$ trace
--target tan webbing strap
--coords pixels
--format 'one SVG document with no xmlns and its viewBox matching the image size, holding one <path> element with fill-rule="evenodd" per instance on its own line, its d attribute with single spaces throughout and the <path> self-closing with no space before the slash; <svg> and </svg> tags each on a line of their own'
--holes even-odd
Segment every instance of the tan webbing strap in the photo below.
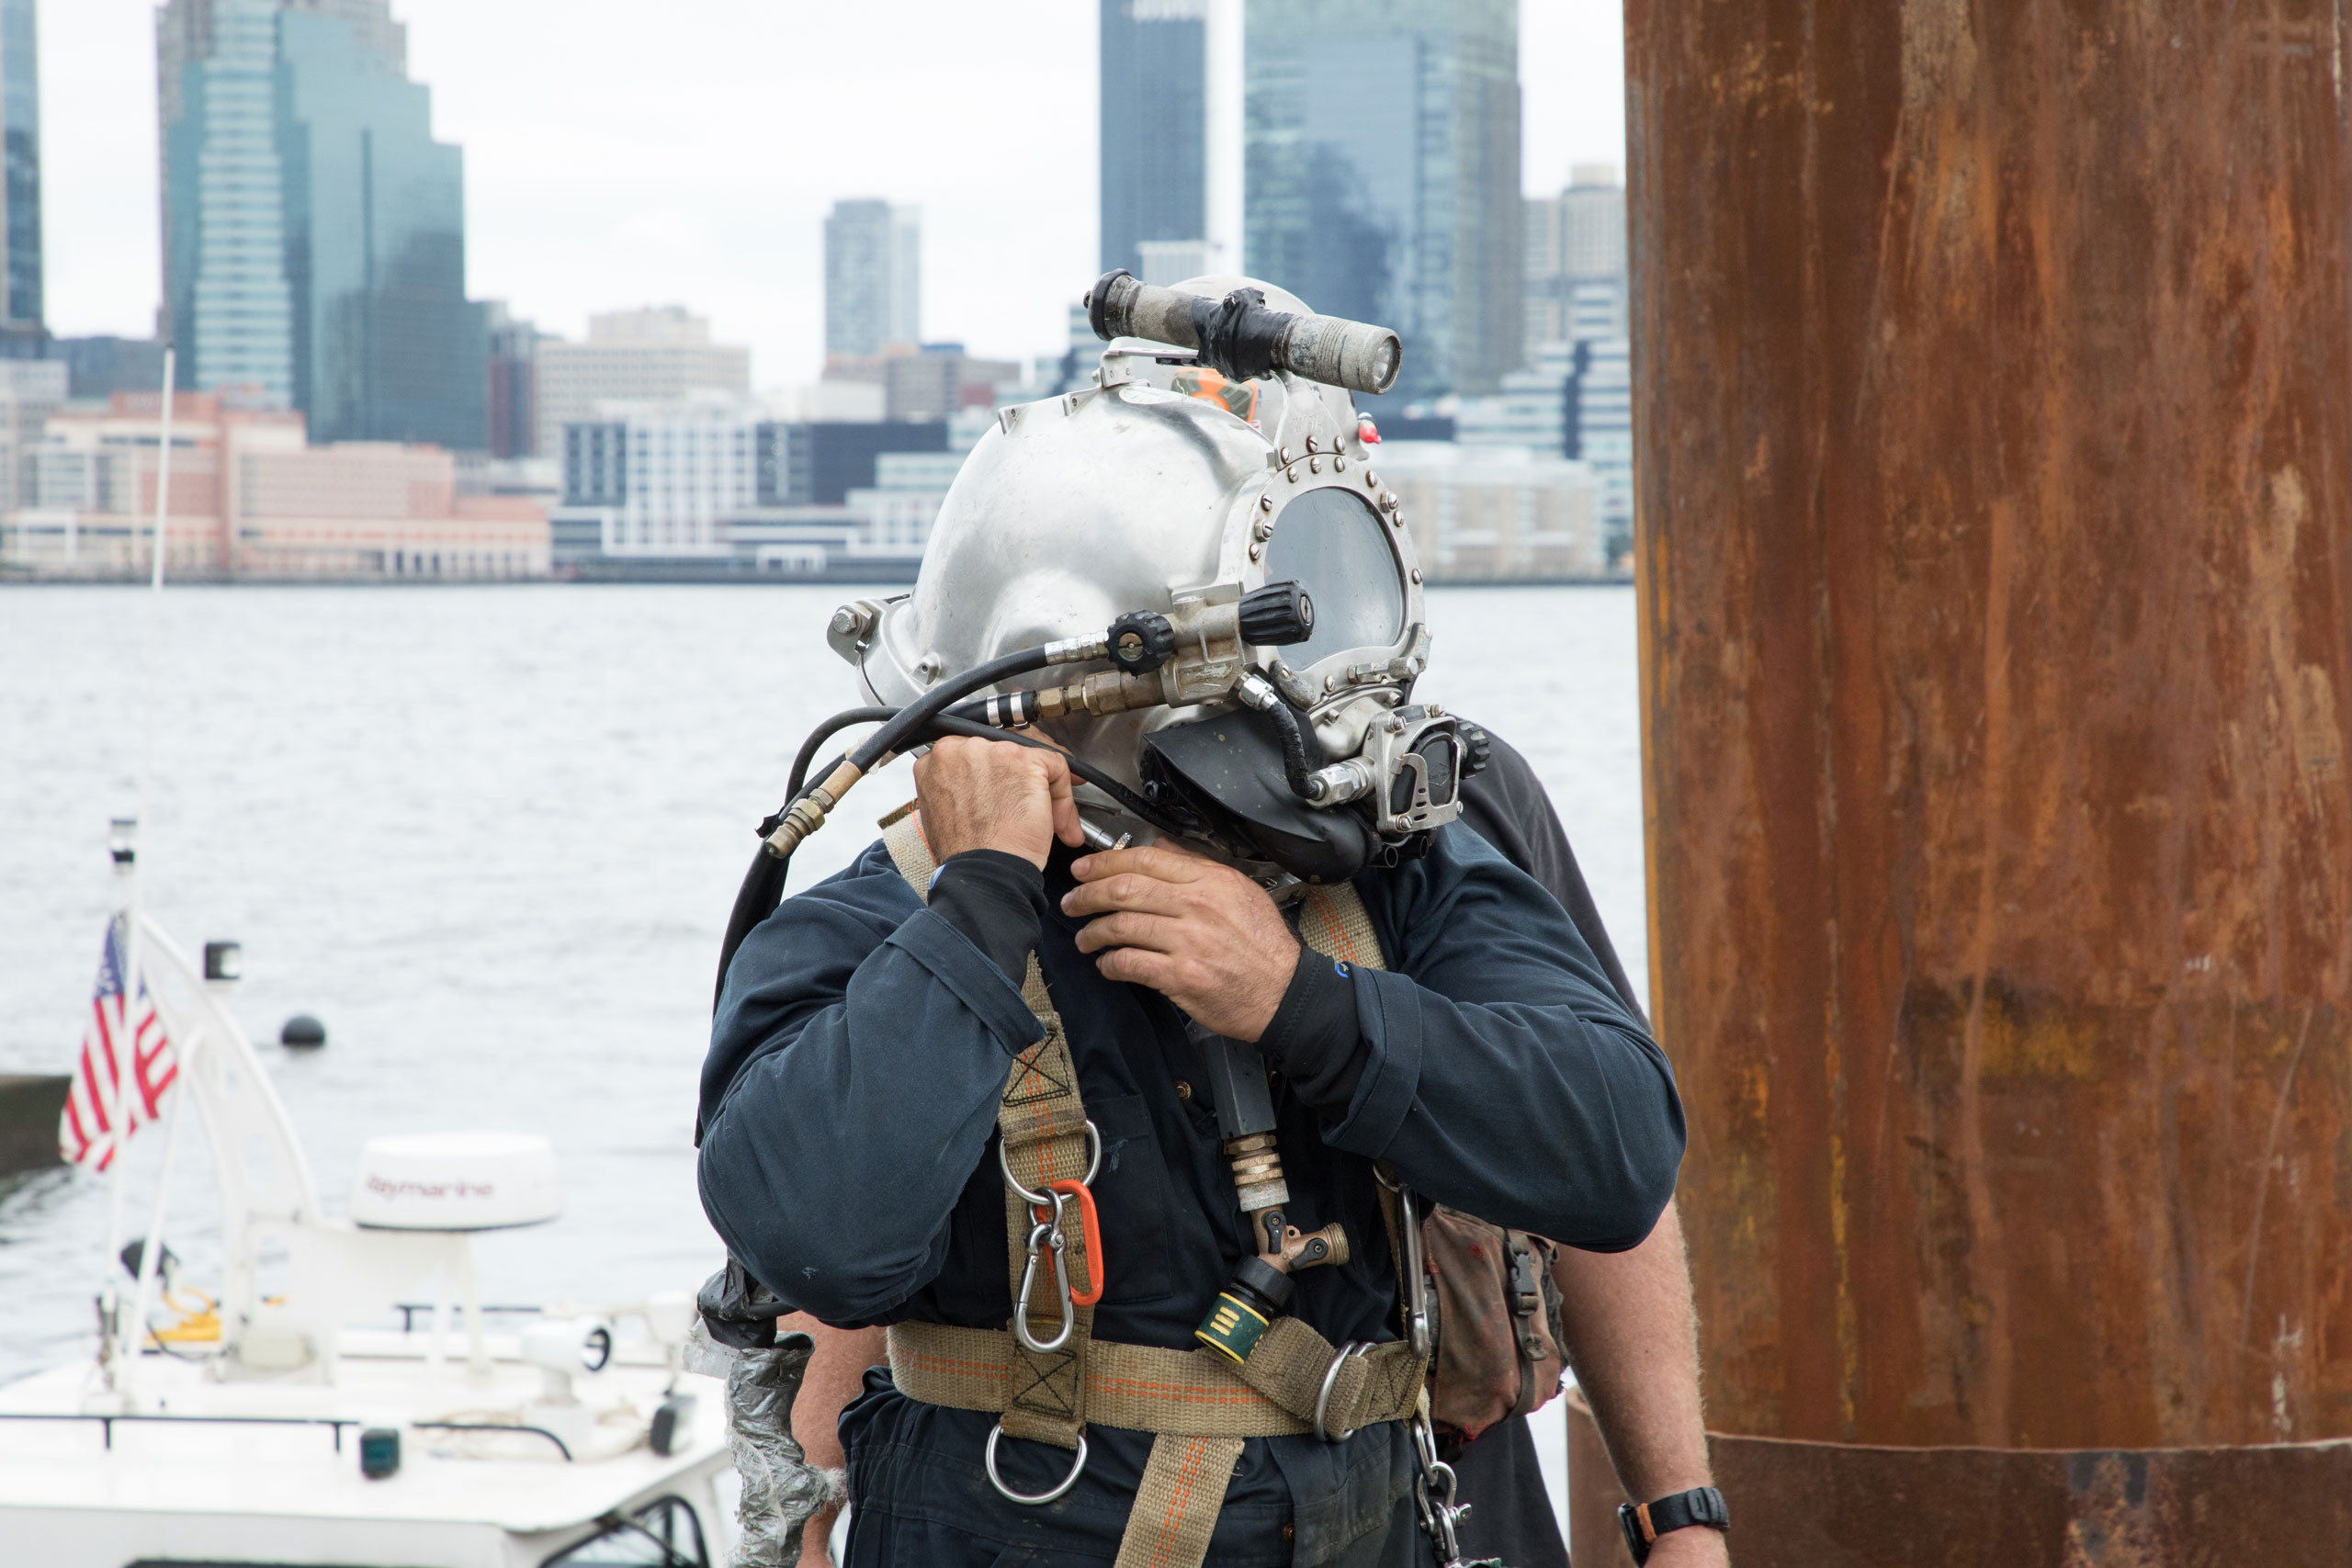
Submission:
<svg viewBox="0 0 2352 1568">
<path fill-rule="evenodd" d="M 1247 1371 L 1213 1351 L 1093 1342 L 1087 1352 L 1085 1405 L 1092 1424 L 1165 1435 L 1243 1438 L 1298 1434 L 1310 1430 L 1324 1377 L 1336 1353 L 1319 1335 L 1295 1320 L 1283 1318 L 1250 1359 Z M 909 1322 L 892 1325 L 887 1337 L 893 1379 L 902 1392 L 927 1404 L 992 1413 L 1004 1409 L 1005 1331 Z M 1419 1369 L 1407 1346 L 1390 1341 L 1341 1363 L 1325 1407 L 1327 1426 L 1334 1432 L 1408 1416 L 1418 1401 Z"/>
<path fill-rule="evenodd" d="M 1246 1445 L 1241 1438 L 1186 1437 L 1165 1434 L 1155 1437 L 1114 1568 L 1196 1568 L 1204 1562 L 1233 1471 Z"/>
<path fill-rule="evenodd" d="M 1294 1317 L 1278 1319 L 1241 1368 L 1203 1348 L 1185 1351 L 1091 1341 L 1092 1309 L 1080 1307 L 1069 1346 L 1054 1355 L 1031 1352 L 1011 1332 L 910 1322 L 890 1325 L 888 1336 L 893 1381 L 907 1396 L 933 1404 L 999 1414 L 1005 1433 L 1073 1450 L 1088 1422 L 1156 1434 L 1114 1568 L 1200 1568 L 1230 1480 L 1247 1438 L 1311 1431 L 1319 1406 L 1332 1433 L 1410 1416 L 1421 1398 L 1426 1368 L 1405 1344 L 1383 1344 L 1344 1359 L 1317 1332 Z M 1084 1111 L 1067 1037 L 1033 953 L 1024 977 L 1023 998 L 1046 1028 L 1046 1036 L 1015 1058 L 1000 1106 L 999 1125 L 1007 1164 L 1025 1186 L 1041 1192 L 1051 1180 L 1085 1178 L 1088 1156 Z M 1311 890 L 1301 912 L 1301 937 L 1319 953 L 1369 968 L 1385 967 L 1377 937 L 1352 886 Z M 936 866 L 915 811 L 904 807 L 883 819 L 886 845 L 897 869 L 925 902 Z M 1009 1280 L 1016 1302 L 1031 1223 L 1028 1205 L 1006 1189 Z M 1045 1280 L 1033 1291 L 1032 1336 L 1050 1340 L 1060 1328 L 1058 1291 Z M 1069 1225 L 1074 1288 L 1085 1294 L 1094 1263 Z M 1384 1209 L 1396 1247 L 1394 1200 L 1384 1188 Z"/>
<path fill-rule="evenodd" d="M 1045 1036 L 1014 1057 L 1000 1105 L 999 1126 L 1006 1164 L 1025 1187 L 1041 1193 L 1052 1180 L 1085 1179 L 1089 1154 L 1084 1109 L 1062 1021 L 1053 1006 L 1034 952 L 1023 976 L 1023 998 L 1044 1026 Z M 999 1408 L 1007 1435 L 1074 1450 L 1086 1422 L 1084 1367 L 1091 1339 L 1092 1308 L 1075 1308 L 1076 1325 L 1062 1350 L 1042 1354 L 1026 1349 L 1009 1331 L 1001 1336 L 998 1366 L 1004 1391 Z M 883 820 L 885 847 L 901 875 L 925 903 L 936 865 L 916 811 L 902 808 Z M 1017 1301 L 1033 1218 L 1026 1203 L 1009 1185 L 1005 1190 L 1009 1296 Z M 1041 1260 L 1030 1303 L 1029 1328 L 1037 1342 L 1050 1342 L 1061 1330 L 1061 1298 L 1047 1258 Z M 1090 1294 L 1094 1260 L 1087 1255 L 1081 1225 L 1065 1225 L 1072 1288 L 1079 1294 Z"/>
<path fill-rule="evenodd" d="M 1302 901 L 1299 933 L 1304 943 L 1327 955 L 1368 969 L 1386 968 L 1380 943 L 1361 897 L 1351 883 L 1311 887 Z"/>
</svg>

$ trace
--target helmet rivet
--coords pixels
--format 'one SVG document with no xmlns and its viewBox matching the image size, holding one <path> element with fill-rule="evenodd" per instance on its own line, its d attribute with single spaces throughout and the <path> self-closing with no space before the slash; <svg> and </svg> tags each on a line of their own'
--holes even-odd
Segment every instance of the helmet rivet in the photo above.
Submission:
<svg viewBox="0 0 2352 1568">
<path fill-rule="evenodd" d="M 1317 451 L 1317 440 L 1313 434 L 1309 434 L 1306 439 L 1306 450 L 1311 454 Z"/>
<path fill-rule="evenodd" d="M 1422 574 L 1419 569 L 1417 567 L 1411 570 L 1410 576 L 1411 581 L 1419 585 L 1422 581 Z"/>
<path fill-rule="evenodd" d="M 1264 553 L 1262 542 L 1253 542 L 1250 547 L 1248 552 L 1249 558 L 1254 562 L 1261 560 Z"/>
<path fill-rule="evenodd" d="M 1261 511 L 1270 513 L 1274 506 L 1270 494 L 1261 494 L 1258 503 Z"/>
<path fill-rule="evenodd" d="M 1289 449 L 1286 445 L 1278 447 L 1278 460 L 1283 466 L 1287 467 L 1291 461 L 1291 457 Z"/>
<path fill-rule="evenodd" d="M 1380 499 L 1380 505 L 1384 510 L 1394 511 L 1397 509 L 1399 503 L 1398 499 L 1393 491 L 1383 492 Z"/>
<path fill-rule="evenodd" d="M 1364 475 L 1364 483 L 1369 491 L 1378 491 L 1378 481 L 1375 474 L 1367 468 Z"/>
<path fill-rule="evenodd" d="M 1335 457 L 1333 467 L 1335 472 L 1345 472 L 1347 466 L 1345 456 Z"/>
<path fill-rule="evenodd" d="M 1310 473 L 1319 473 L 1321 468 L 1319 457 L 1309 457 L 1307 464 Z"/>
</svg>

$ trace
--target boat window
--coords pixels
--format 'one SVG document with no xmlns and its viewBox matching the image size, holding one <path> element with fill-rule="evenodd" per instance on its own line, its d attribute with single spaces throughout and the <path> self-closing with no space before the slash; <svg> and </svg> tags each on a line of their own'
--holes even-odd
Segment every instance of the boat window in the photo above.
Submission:
<svg viewBox="0 0 2352 1568">
<path fill-rule="evenodd" d="M 627 1516 L 608 1515 L 600 1532 L 546 1560 L 541 1568 L 711 1568 L 698 1517 L 691 1506 L 680 1496 L 662 1497 Z"/>
</svg>

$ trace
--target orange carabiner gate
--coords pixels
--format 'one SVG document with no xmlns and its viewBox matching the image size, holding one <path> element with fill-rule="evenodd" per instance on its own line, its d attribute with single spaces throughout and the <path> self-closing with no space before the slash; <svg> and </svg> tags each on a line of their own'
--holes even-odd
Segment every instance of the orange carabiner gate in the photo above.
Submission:
<svg viewBox="0 0 2352 1568">
<path fill-rule="evenodd" d="M 1105 1278 L 1100 1224 L 1092 1195 L 1084 1182 L 1074 1179 L 1064 1179 L 1046 1183 L 1046 1190 L 1064 1193 L 1076 1201 L 1080 1215 L 1084 1241 L 1088 1291 L 1083 1294 L 1073 1290 L 1070 1299 L 1075 1306 L 1091 1306 L 1098 1303 L 1102 1296 Z M 1041 1224 L 1052 1219 L 1049 1211 L 1033 1211 Z"/>
</svg>

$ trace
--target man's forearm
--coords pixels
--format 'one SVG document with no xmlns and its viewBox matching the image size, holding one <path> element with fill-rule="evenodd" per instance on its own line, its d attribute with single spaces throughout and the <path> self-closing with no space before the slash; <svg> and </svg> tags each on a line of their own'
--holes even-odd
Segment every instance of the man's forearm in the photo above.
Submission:
<svg viewBox="0 0 2352 1568">
<path fill-rule="evenodd" d="M 864 1370 L 887 1359 L 885 1330 L 877 1328 L 852 1330 L 831 1328 L 803 1314 L 795 1313 L 778 1320 L 778 1330 L 808 1332 L 817 1341 L 792 1412 L 793 1435 L 802 1447 L 807 1462 L 819 1468 L 840 1469 L 846 1463 L 837 1429 L 841 1411 L 860 1394 Z M 828 1506 L 810 1517 L 803 1530 L 802 1568 L 822 1568 L 832 1562 L 826 1546 L 839 1508 Z"/>
<path fill-rule="evenodd" d="M 1568 1354 L 1619 1478 L 1629 1496 L 1639 1502 L 1712 1483 L 1699 1387 L 1694 1312 L 1678 1213 L 1670 1204 L 1646 1240 L 1624 1253 L 1602 1254 L 1561 1248 L 1553 1273 L 1561 1290 Z M 1714 1538 L 1713 1530 L 1695 1529 L 1675 1534 Z M 1720 1544 L 1694 1540 L 1691 1544 L 1720 1551 Z"/>
</svg>

